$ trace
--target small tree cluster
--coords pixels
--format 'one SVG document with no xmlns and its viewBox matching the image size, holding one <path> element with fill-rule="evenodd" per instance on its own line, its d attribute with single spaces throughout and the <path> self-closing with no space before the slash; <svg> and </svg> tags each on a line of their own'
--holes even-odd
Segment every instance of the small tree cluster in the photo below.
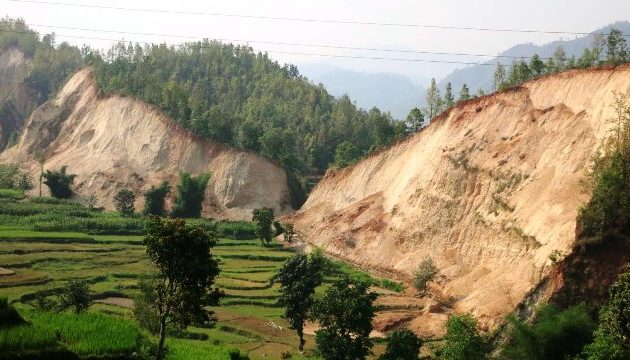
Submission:
<svg viewBox="0 0 630 360">
<path fill-rule="evenodd" d="M 335 152 L 334 163 L 337 168 L 342 168 L 355 163 L 361 158 L 361 153 L 359 149 L 354 144 L 349 141 L 344 141 L 337 146 Z"/>
<path fill-rule="evenodd" d="M 64 311 L 71 310 L 77 314 L 86 311 L 93 303 L 91 296 L 88 282 L 83 280 L 72 280 L 67 282 L 65 286 L 58 291 L 55 289 L 39 290 L 34 293 L 34 297 L 32 305 L 37 308 L 46 311 Z"/>
<path fill-rule="evenodd" d="M 386 342 L 386 350 L 379 358 L 379 360 L 417 360 L 418 358 L 419 351 L 423 343 L 413 332 L 407 329 L 397 330 L 388 335 Z"/>
<path fill-rule="evenodd" d="M 65 199 L 71 197 L 73 193 L 71 186 L 76 176 L 75 174 L 67 174 L 67 166 L 62 166 L 60 170 L 54 171 L 47 170 L 41 175 L 45 179 L 44 184 L 48 186 L 50 191 L 51 195 L 56 198 Z"/>
<path fill-rule="evenodd" d="M 417 291 L 422 292 L 426 291 L 427 284 L 434 279 L 438 272 L 437 266 L 431 257 L 425 257 L 415 270 L 413 274 L 413 284 Z"/>
<path fill-rule="evenodd" d="M 0 164 L 0 189 L 9 189 L 28 190 L 33 187 L 31 177 L 26 173 L 19 168 L 16 164 Z"/>
<path fill-rule="evenodd" d="M 271 243 L 274 233 L 272 227 L 274 220 L 274 213 L 273 209 L 264 207 L 258 209 L 254 209 L 252 213 L 252 221 L 256 222 L 256 233 L 259 239 L 263 245 L 267 245 Z"/>
<path fill-rule="evenodd" d="M 143 213 L 146 215 L 165 216 L 165 199 L 167 195 L 171 191 L 171 187 L 168 181 L 164 181 L 159 187 L 151 186 L 151 188 L 144 193 L 145 203 Z"/>
<path fill-rule="evenodd" d="M 204 173 L 196 177 L 181 171 L 179 183 L 177 186 L 178 193 L 172 209 L 171 216 L 178 218 L 197 218 L 201 216 L 202 204 L 205 191 L 210 178 L 210 173 Z"/>
<path fill-rule="evenodd" d="M 444 345 L 440 352 L 440 358 L 444 360 L 481 360 L 486 359 L 491 348 L 487 339 L 478 332 L 477 327 L 477 322 L 471 315 L 453 315 L 448 319 L 446 324 L 447 332 L 444 338 Z"/>
<path fill-rule="evenodd" d="M 114 202 L 116 210 L 123 216 L 129 217 L 133 215 L 135 210 L 134 206 L 135 202 L 135 195 L 131 190 L 127 189 L 122 189 L 114 196 Z"/>
</svg>

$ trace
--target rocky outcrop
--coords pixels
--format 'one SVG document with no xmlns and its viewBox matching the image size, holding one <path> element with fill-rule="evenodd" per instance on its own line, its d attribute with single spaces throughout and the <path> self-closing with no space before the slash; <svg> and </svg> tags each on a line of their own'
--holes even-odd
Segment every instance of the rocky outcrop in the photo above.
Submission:
<svg viewBox="0 0 630 360">
<path fill-rule="evenodd" d="M 82 196 L 95 195 L 98 205 L 111 209 L 113 205 L 112 200 L 116 192 L 123 188 L 129 188 L 137 194 L 137 208 L 142 208 L 142 193 L 152 185 L 158 185 L 166 179 L 175 186 L 180 170 L 195 174 L 210 172 L 212 176 L 207 188 L 204 203 L 204 214 L 208 216 L 237 219 L 251 218 L 251 210 L 262 206 L 271 207 L 281 214 L 291 211 L 286 173 L 280 166 L 259 155 L 231 148 L 215 142 L 200 139 L 181 128 L 150 105 L 129 97 L 100 95 L 95 82 L 94 75 L 90 69 L 83 69 L 76 73 L 53 99 L 43 104 L 32 113 L 26 124 L 18 145 L 0 154 L 0 161 L 20 162 L 37 174 L 39 166 L 36 158 L 43 158 L 45 169 L 56 169 L 67 164 L 69 172 L 79 175 L 75 180 L 75 192 Z"/>
<path fill-rule="evenodd" d="M 625 91 L 630 85 L 630 67 L 620 67 L 615 69 L 574 70 L 539 78 L 512 89 L 461 103 L 439 116 L 424 130 L 348 168 L 329 171 L 293 219 L 297 230 L 311 243 L 334 255 L 374 270 L 385 271 L 407 280 L 424 256 L 434 257 L 440 270 L 439 278 L 431 287 L 433 295 L 456 312 L 472 312 L 486 329 L 494 329 L 554 267 L 553 257 L 561 259 L 573 250 L 577 210 L 590 197 L 582 184 L 590 164 L 611 125 L 613 93 Z"/>
</svg>

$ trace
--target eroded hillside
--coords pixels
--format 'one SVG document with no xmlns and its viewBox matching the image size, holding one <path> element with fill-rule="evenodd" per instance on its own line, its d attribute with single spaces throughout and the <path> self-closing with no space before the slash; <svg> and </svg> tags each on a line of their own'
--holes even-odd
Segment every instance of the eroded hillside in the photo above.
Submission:
<svg viewBox="0 0 630 360">
<path fill-rule="evenodd" d="M 37 174 L 39 167 L 37 157 L 44 156 L 44 169 L 57 169 L 64 165 L 68 165 L 68 171 L 78 175 L 75 181 L 76 192 L 82 196 L 96 195 L 97 206 L 113 207 L 112 199 L 118 190 L 128 187 L 136 193 L 138 209 L 142 206 L 142 192 L 166 180 L 176 185 L 179 170 L 197 174 L 208 171 L 213 174 L 207 188 L 204 209 L 205 215 L 242 219 L 251 217 L 251 209 L 265 206 L 274 208 L 279 213 L 290 211 L 290 202 L 285 171 L 281 167 L 265 158 L 251 153 L 230 148 L 224 145 L 201 139 L 183 130 L 151 106 L 129 97 L 99 95 L 91 69 L 83 69 L 75 74 L 53 99 L 43 104 L 33 112 L 26 124 L 18 145 L 0 154 L 0 161 L 23 163 Z"/>
<path fill-rule="evenodd" d="M 297 229 L 311 243 L 330 253 L 368 268 L 387 271 L 407 279 L 425 256 L 434 257 L 440 270 L 439 279 L 431 286 L 432 295 L 458 312 L 472 312 L 486 329 L 495 328 L 554 266 L 549 255 L 568 255 L 574 242 L 577 210 L 589 196 L 581 184 L 591 160 L 607 133 L 613 113 L 613 91 L 625 91 L 630 85 L 630 67 L 570 71 L 530 81 L 517 88 L 462 103 L 433 120 L 432 124 L 419 133 L 348 168 L 329 172 L 313 191 L 305 205 L 293 218 Z M 423 321 L 409 323 L 412 328 Z"/>
</svg>

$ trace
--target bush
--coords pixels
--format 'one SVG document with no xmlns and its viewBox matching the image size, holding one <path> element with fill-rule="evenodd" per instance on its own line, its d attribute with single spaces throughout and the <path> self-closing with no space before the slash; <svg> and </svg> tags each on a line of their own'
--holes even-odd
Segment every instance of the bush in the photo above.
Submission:
<svg viewBox="0 0 630 360">
<path fill-rule="evenodd" d="M 135 196 L 131 190 L 127 189 L 122 189 L 114 196 L 114 201 L 116 210 L 123 216 L 129 217 L 133 215 L 135 209 L 134 208 Z"/>
<path fill-rule="evenodd" d="M 426 291 L 427 286 L 428 282 L 432 281 L 438 273 L 438 270 L 432 258 L 427 256 L 419 265 L 414 272 L 413 277 L 413 284 L 416 289 L 420 292 Z"/>
<path fill-rule="evenodd" d="M 67 283 L 59 297 L 59 305 L 60 310 L 64 311 L 71 308 L 77 314 L 81 313 L 88 309 L 92 303 L 91 297 L 90 296 L 89 285 L 86 281 L 78 280 L 72 280 Z"/>
<path fill-rule="evenodd" d="M 176 199 L 171 213 L 172 217 L 179 218 L 195 218 L 200 217 L 202 209 L 202 204 L 205 190 L 210 178 L 210 174 L 204 173 L 196 177 L 194 177 L 187 173 L 181 171 L 180 176 L 180 181 L 177 187 L 178 195 Z"/>
<path fill-rule="evenodd" d="M 335 166 L 342 168 L 347 166 L 353 164 L 358 161 L 361 156 L 360 150 L 350 141 L 344 141 L 337 146 L 335 150 Z"/>
<path fill-rule="evenodd" d="M 167 194 L 171 192 L 171 187 L 168 181 L 164 181 L 159 187 L 151 186 L 151 188 L 144 194 L 145 202 L 143 213 L 146 215 L 164 216 L 165 212 L 165 198 Z"/>
<path fill-rule="evenodd" d="M 159 315 L 154 307 L 156 303 L 155 281 L 151 279 L 145 279 L 138 282 L 139 291 L 138 295 L 134 298 L 133 314 L 136 321 L 141 327 L 147 330 L 153 335 L 157 335 L 159 331 Z"/>
<path fill-rule="evenodd" d="M 385 353 L 380 356 L 378 360 L 417 360 L 418 358 L 419 351 L 422 345 L 422 341 L 411 331 L 407 329 L 396 330 L 387 337 L 387 343 Z"/>
<path fill-rule="evenodd" d="M 223 220 L 215 223 L 214 229 L 219 237 L 237 239 L 253 239 L 257 238 L 256 231 L 257 228 L 255 223 L 247 221 L 233 221 Z"/>
<path fill-rule="evenodd" d="M 478 322 L 470 315 L 452 315 L 446 322 L 447 333 L 444 339 L 445 341 L 444 346 L 441 350 L 441 358 L 445 360 L 475 360 L 486 359 L 490 349 L 488 340 L 479 333 L 476 327 Z"/>
<path fill-rule="evenodd" d="M 20 170 L 16 164 L 0 164 L 0 189 L 12 189 L 24 191 L 32 188 L 32 180 L 29 175 Z"/>
<path fill-rule="evenodd" d="M 52 171 L 46 170 L 46 173 L 42 174 L 44 179 L 44 184 L 48 186 L 53 197 L 61 199 L 66 199 L 72 196 L 71 186 L 76 176 L 75 174 L 66 174 L 67 166 L 62 166 L 59 171 Z"/>
</svg>

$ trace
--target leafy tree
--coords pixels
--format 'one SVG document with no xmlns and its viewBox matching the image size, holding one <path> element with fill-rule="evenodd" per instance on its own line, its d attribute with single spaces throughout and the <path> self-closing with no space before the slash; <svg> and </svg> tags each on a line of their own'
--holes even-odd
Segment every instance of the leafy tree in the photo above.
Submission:
<svg viewBox="0 0 630 360">
<path fill-rule="evenodd" d="M 432 77 L 431 82 L 426 94 L 426 113 L 429 121 L 442 112 L 443 107 L 443 103 L 437 83 L 434 77 L 433 79 Z"/>
<path fill-rule="evenodd" d="M 152 185 L 150 189 L 144 194 L 145 202 L 143 213 L 146 215 L 164 216 L 165 212 L 165 198 L 167 194 L 171 192 L 171 187 L 168 181 L 164 181 L 158 188 Z"/>
<path fill-rule="evenodd" d="M 86 281 L 80 280 L 70 280 L 63 289 L 59 297 L 58 305 L 61 310 L 73 309 L 74 312 L 78 314 L 88 309 L 92 303 L 89 290 L 89 285 Z"/>
<path fill-rule="evenodd" d="M 475 360 L 486 359 L 490 349 L 487 339 L 480 334 L 476 327 L 478 322 L 470 315 L 466 314 L 464 315 L 453 315 L 448 319 L 446 324 L 447 332 L 444 338 L 445 342 L 440 358 L 446 360 Z"/>
<path fill-rule="evenodd" d="M 294 229 L 294 225 L 291 223 L 287 223 L 283 225 L 285 230 L 284 233 L 284 240 L 288 243 L 292 243 L 293 241 L 296 237 L 296 233 Z"/>
<path fill-rule="evenodd" d="M 503 90 L 507 85 L 507 78 L 505 69 L 504 65 L 498 62 L 496 67 L 495 70 L 493 80 L 493 86 L 495 90 Z"/>
<path fill-rule="evenodd" d="M 379 357 L 379 360 L 417 360 L 419 352 L 423 342 L 411 331 L 407 329 L 397 330 L 391 333 L 387 338 L 387 343 L 385 352 Z"/>
<path fill-rule="evenodd" d="M 607 57 L 606 61 L 610 64 L 617 65 L 622 63 L 627 60 L 628 52 L 627 46 L 625 38 L 623 34 L 620 30 L 612 28 L 610 32 L 606 39 L 607 51 Z"/>
<path fill-rule="evenodd" d="M 459 95 L 458 101 L 465 101 L 470 99 L 471 98 L 470 91 L 467 85 L 468 84 L 463 84 L 461 89 Z"/>
<path fill-rule="evenodd" d="M 418 107 L 411 109 L 406 119 L 407 125 L 407 126 L 411 132 L 415 132 L 419 131 L 422 127 L 424 123 L 424 114 Z"/>
<path fill-rule="evenodd" d="M 154 335 L 159 334 L 160 326 L 159 312 L 157 306 L 157 297 L 156 286 L 157 284 L 154 279 L 143 279 L 137 282 L 139 290 L 137 295 L 134 298 L 133 314 L 134 318 L 139 325 Z"/>
<path fill-rule="evenodd" d="M 534 324 L 527 324 L 513 317 L 509 320 L 511 327 L 509 334 L 509 342 L 502 352 L 502 358 L 507 359 L 529 360 L 558 359 L 571 358 L 581 352 L 583 346 L 592 340 L 595 324 L 584 305 L 578 305 L 563 310 L 551 305 L 545 305 L 537 310 Z"/>
<path fill-rule="evenodd" d="M 322 268 L 323 265 L 320 256 L 307 256 L 304 254 L 298 254 L 287 260 L 279 270 L 275 278 L 280 284 L 280 296 L 278 300 L 279 304 L 285 307 L 285 311 L 284 316 L 289 322 L 292 328 L 297 332 L 299 339 L 299 350 L 302 351 L 305 343 L 303 329 L 310 310 L 314 302 L 314 297 L 315 289 L 321 285 L 323 277 Z"/>
<path fill-rule="evenodd" d="M 258 237 L 263 245 L 268 245 L 271 241 L 273 237 L 272 225 L 274 220 L 274 212 L 272 208 L 262 207 L 264 208 L 254 209 L 252 213 L 252 221 L 256 221 L 256 233 Z"/>
<path fill-rule="evenodd" d="M 630 358 L 630 269 L 621 274 L 617 280 L 610 289 L 610 298 L 608 304 L 601 309 L 600 314 L 599 325 L 595 333 L 595 338 L 593 342 L 585 347 L 584 354 L 587 360 L 620 360 Z"/>
<path fill-rule="evenodd" d="M 593 35 L 592 43 L 591 46 L 591 50 L 590 50 L 594 65 L 595 64 L 599 64 L 602 59 L 603 52 L 606 47 L 606 39 L 601 32 Z"/>
<path fill-rule="evenodd" d="M 114 201 L 116 210 L 121 213 L 122 216 L 132 216 L 134 213 L 135 194 L 131 190 L 127 189 L 122 189 L 114 196 Z"/>
<path fill-rule="evenodd" d="M 445 89 L 445 93 L 443 102 L 445 108 L 449 108 L 454 105 L 455 101 L 454 102 L 454 97 L 452 89 L 452 86 L 450 82 L 448 82 Z"/>
<path fill-rule="evenodd" d="M 413 276 L 413 283 L 415 288 L 420 292 L 426 291 L 427 286 L 428 282 L 432 281 L 438 273 L 438 269 L 435 263 L 431 257 L 425 257 L 415 270 Z"/>
<path fill-rule="evenodd" d="M 215 235 L 207 232 L 203 229 L 187 227 L 184 220 L 163 220 L 158 217 L 152 217 L 149 223 L 146 236 L 143 241 L 149 258 L 156 267 L 157 271 L 157 278 L 153 287 L 155 292 L 155 309 L 159 322 L 159 338 L 156 359 L 160 360 L 164 359 L 164 344 L 167 326 L 173 324 L 184 328 L 192 323 L 207 323 L 215 321 L 213 314 L 207 307 L 218 305 L 222 292 L 214 286 L 214 281 L 219 273 L 219 267 L 217 262 L 212 256 L 211 250 L 217 241 Z"/>
<path fill-rule="evenodd" d="M 535 54 L 531 57 L 529 67 L 533 76 L 539 76 L 545 73 L 545 65 L 538 54 Z"/>
<path fill-rule="evenodd" d="M 71 186 L 76 176 L 75 174 L 66 174 L 67 166 L 62 166 L 60 170 L 52 172 L 48 170 L 42 175 L 44 179 L 44 184 L 48 186 L 51 194 L 54 197 L 62 199 L 68 198 L 72 196 Z"/>
<path fill-rule="evenodd" d="M 342 168 L 355 163 L 360 159 L 361 155 L 360 151 L 355 145 L 348 141 L 344 141 L 337 146 L 335 152 L 335 166 Z"/>
<path fill-rule="evenodd" d="M 553 55 L 553 59 L 555 66 L 554 71 L 561 71 L 565 69 L 566 69 L 566 62 L 567 60 L 565 51 L 563 47 L 562 46 L 558 46 L 555 50 Z"/>
<path fill-rule="evenodd" d="M 178 194 L 172 209 L 171 216 L 178 218 L 196 218 L 201 216 L 202 204 L 205 190 L 210 178 L 210 173 L 203 173 L 196 177 L 192 177 L 190 173 L 180 172 L 180 178 L 179 183 L 177 186 Z"/>
<path fill-rule="evenodd" d="M 368 292 L 369 284 L 361 282 L 355 282 L 346 277 L 337 280 L 329 287 L 321 298 L 317 300 L 313 306 L 313 317 L 321 324 L 321 329 L 316 331 L 315 338 L 318 351 L 326 360 L 345 360 L 364 359 L 370 352 L 372 344 L 369 335 L 372 330 L 372 321 L 375 311 L 373 304 L 378 295 L 373 292 Z"/>
</svg>

